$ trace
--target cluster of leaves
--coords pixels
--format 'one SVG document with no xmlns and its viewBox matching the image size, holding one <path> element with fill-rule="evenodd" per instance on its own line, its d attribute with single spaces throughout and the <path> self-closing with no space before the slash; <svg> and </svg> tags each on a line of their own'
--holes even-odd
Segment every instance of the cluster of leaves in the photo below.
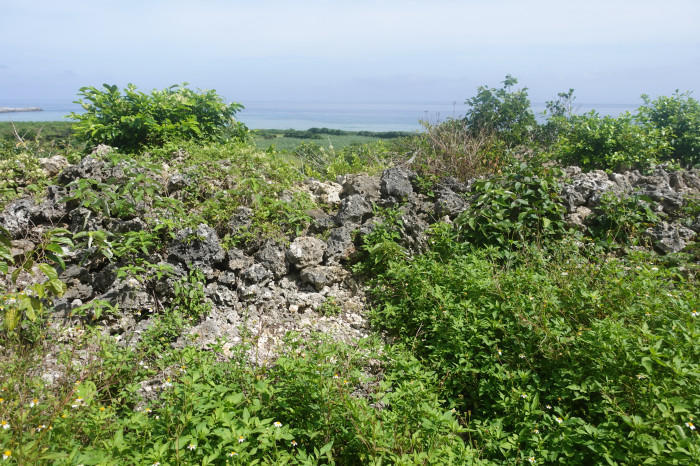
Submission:
<svg viewBox="0 0 700 466">
<path fill-rule="evenodd" d="M 469 108 L 464 118 L 467 129 L 475 136 L 485 133 L 490 134 L 496 134 L 498 138 L 510 146 L 521 144 L 531 137 L 537 127 L 537 123 L 528 98 L 527 88 L 512 90 L 518 81 L 512 75 L 506 75 L 502 88 L 491 88 L 487 86 L 479 86 L 476 96 L 465 101 Z"/>
<path fill-rule="evenodd" d="M 601 169 L 617 171 L 632 169 L 647 169 L 662 162 L 672 162 L 687 167 L 697 166 L 700 160 L 700 104 L 687 92 L 651 100 L 648 96 L 642 96 L 644 103 L 634 114 L 627 112 L 617 116 L 602 116 L 594 111 L 581 115 L 574 113 L 574 89 L 559 93 L 557 99 L 549 102 L 541 124 L 536 121 L 527 93 L 527 88 L 513 89 L 518 81 L 508 74 L 501 88 L 479 87 L 475 96 L 467 100 L 468 111 L 462 120 L 448 120 L 436 125 L 428 125 L 424 134 L 414 138 L 414 153 L 427 156 L 418 161 L 422 170 L 433 173 L 440 173 L 440 169 L 431 169 L 430 163 L 443 162 L 439 168 L 457 167 L 456 173 L 462 180 L 496 172 L 521 154 L 531 152 L 548 153 L 556 160 L 564 164 L 579 166 L 585 170 Z"/>
<path fill-rule="evenodd" d="M 661 96 L 654 100 L 643 94 L 644 105 L 638 108 L 636 119 L 646 126 L 662 131 L 671 149 L 663 159 L 676 161 L 687 167 L 697 167 L 700 163 L 700 102 L 691 97 L 690 91 L 681 93 L 677 90 L 672 96 Z"/>
<path fill-rule="evenodd" d="M 226 104 L 220 96 L 213 90 L 197 92 L 183 86 L 174 85 L 163 90 L 154 90 L 149 94 L 138 91 L 133 84 L 129 84 L 122 93 L 116 85 L 103 84 L 103 89 L 92 87 L 81 87 L 79 94 L 82 98 L 76 102 L 82 105 L 84 113 L 71 113 L 71 118 L 78 120 L 74 126 L 75 136 L 89 145 L 106 144 L 117 147 L 124 151 L 134 151 L 147 146 L 160 146 L 171 140 L 205 140 L 220 139 L 226 135 L 237 137 L 245 137 L 247 129 L 242 123 L 234 121 L 233 116 L 244 107 L 237 103 Z"/>
<path fill-rule="evenodd" d="M 62 296 L 67 287 L 58 277 L 58 270 L 65 268 L 63 259 L 64 247 L 69 248 L 73 245 L 70 232 L 64 229 L 55 229 L 46 231 L 38 244 L 21 254 L 12 254 L 11 243 L 9 233 L 0 226 L 0 273 L 6 276 L 7 287 L 0 295 L 0 317 L 6 336 L 17 341 L 35 341 L 40 335 L 45 314 L 53 298 Z M 44 276 L 43 280 L 34 282 L 28 285 L 23 284 L 27 275 Z M 24 280 L 20 281 L 21 276 Z"/>
<path fill-rule="evenodd" d="M 636 195 L 621 197 L 611 193 L 605 193 L 598 208 L 590 223 L 589 228 L 592 237 L 601 240 L 606 246 L 613 246 L 617 244 L 626 245 L 637 245 L 643 243 L 645 239 L 642 234 L 646 229 L 657 223 L 660 219 L 657 213 L 652 210 L 652 200 L 645 196 Z"/>
<path fill-rule="evenodd" d="M 494 249 L 471 250 L 442 236 L 435 241 L 448 251 L 434 251 L 409 261 L 389 261 L 385 272 L 376 280 L 373 292 L 375 303 L 374 324 L 410 347 L 424 364 L 434 369 L 446 387 L 446 403 L 461 412 L 472 445 L 491 461 L 513 463 L 533 457 L 537 462 L 577 464 L 628 463 L 666 464 L 671 459 L 679 464 L 695 462 L 700 456 L 697 432 L 690 428 L 700 408 L 700 399 L 691 388 L 699 383 L 700 354 L 694 342 L 697 337 L 697 283 L 672 267 L 650 266 L 650 257 L 641 255 L 624 259 L 581 253 L 575 243 L 550 243 L 546 249 L 529 247 L 517 253 L 516 259 L 500 266 L 502 256 Z"/>
<path fill-rule="evenodd" d="M 562 129 L 552 151 L 563 164 L 579 166 L 586 171 L 594 169 L 605 169 L 619 172 L 636 168 L 646 169 L 665 159 L 671 148 L 666 135 L 662 130 L 638 125 L 631 113 L 624 113 L 616 117 L 602 116 L 593 111 L 583 115 L 573 115 L 559 125 Z"/>
<path fill-rule="evenodd" d="M 514 247 L 519 247 L 532 242 L 543 242 L 561 237 L 566 232 L 563 216 L 566 210 L 559 196 L 560 188 L 555 170 L 542 169 L 531 163 L 522 163 L 504 175 L 476 181 L 473 188 L 474 199 L 469 208 L 457 218 L 456 223 L 462 240 L 478 246 L 494 245 L 507 249 Z"/>
<path fill-rule="evenodd" d="M 402 349 L 382 349 L 375 341 L 365 341 L 354 347 L 319 338 L 288 338 L 285 351 L 271 368 L 250 366 L 243 346 L 237 349 L 229 362 L 217 362 L 220 346 L 207 353 L 190 348 L 152 356 L 116 345 L 98 334 L 84 339 L 101 344 L 92 361 L 84 361 L 82 367 L 70 364 L 71 353 L 66 354 L 66 375 L 50 391 L 36 378 L 17 379 L 15 374 L 31 372 L 41 359 L 36 352 L 11 360 L 0 360 L 0 369 L 9 375 L 0 386 L 0 418 L 8 427 L 0 431 L 0 443 L 21 464 L 52 462 L 56 464 L 152 464 L 156 463 L 205 464 L 451 464 L 476 459 L 476 452 L 466 446 L 460 436 L 462 431 L 454 414 L 439 405 L 439 383 L 434 372 L 427 370 Z M 158 403 L 142 403 L 132 393 L 142 380 L 148 380 L 160 393 Z M 365 371 L 371 363 L 378 364 L 380 358 L 385 372 L 382 383 L 372 384 L 373 377 Z M 355 396 L 355 390 L 370 390 L 366 396 Z M 372 403 L 381 403 L 385 409 L 372 409 Z"/>
</svg>

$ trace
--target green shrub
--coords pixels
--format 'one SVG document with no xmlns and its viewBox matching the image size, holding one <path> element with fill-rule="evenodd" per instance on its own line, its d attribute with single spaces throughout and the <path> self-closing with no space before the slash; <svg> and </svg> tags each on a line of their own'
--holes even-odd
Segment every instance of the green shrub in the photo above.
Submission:
<svg viewBox="0 0 700 466">
<path fill-rule="evenodd" d="M 532 134 L 537 125 L 528 97 L 527 88 L 512 90 L 513 86 L 517 83 L 517 79 L 507 74 L 503 83 L 503 87 L 499 89 L 486 86 L 480 86 L 476 95 L 465 102 L 469 107 L 464 119 L 467 127 L 474 136 L 494 133 L 507 144 L 512 146 L 529 142 Z"/>
<path fill-rule="evenodd" d="M 244 136 L 247 130 L 243 124 L 234 121 L 233 116 L 244 107 L 237 103 L 226 104 L 214 90 L 196 92 L 186 87 L 172 86 L 163 90 L 153 90 L 150 95 L 136 90 L 135 85 L 129 84 L 122 94 L 116 85 L 103 84 L 104 91 L 93 87 L 81 87 L 79 94 L 82 98 L 76 102 L 82 104 L 85 113 L 72 113 L 71 118 L 78 120 L 74 127 L 75 136 L 93 146 L 101 143 L 115 146 L 124 151 L 134 151 L 145 146 L 159 146 L 170 140 L 179 140 L 183 139 L 202 140 L 220 139 L 227 133 L 239 137 Z"/>
<path fill-rule="evenodd" d="M 660 220 L 658 215 L 652 209 L 651 200 L 645 196 L 631 196 L 621 197 L 612 193 L 605 193 L 590 223 L 589 230 L 593 237 L 602 241 L 609 246 L 616 244 L 627 245 L 636 245 L 644 241 L 642 234 L 646 229 L 652 226 Z"/>
<path fill-rule="evenodd" d="M 467 253 L 459 244 L 452 244 L 451 254 L 431 253 L 402 262 L 394 261 L 373 284 L 373 324 L 398 342 L 410 347 L 418 359 L 437 373 L 445 388 L 446 405 L 455 407 L 468 432 L 471 446 L 482 452 L 482 458 L 502 464 L 522 464 L 530 457 L 539 464 L 692 464 L 700 460 L 700 447 L 697 431 L 691 429 L 700 407 L 700 396 L 694 388 L 700 383 L 700 352 L 697 346 L 697 282 L 680 274 L 677 268 L 651 265 L 654 256 L 639 255 L 620 260 L 599 255 L 583 256 L 574 241 L 542 249 L 526 248 L 515 260 L 501 267 L 498 254 L 486 249 Z"/>
<path fill-rule="evenodd" d="M 559 195 L 559 186 L 555 171 L 539 168 L 531 164 L 522 163 L 512 171 L 502 176 L 479 180 L 474 183 L 473 191 L 475 198 L 468 209 L 460 214 L 456 221 L 461 239 L 477 246 L 494 245 L 504 248 L 519 247 L 531 241 L 544 241 L 562 236 L 565 231 L 563 217 L 565 209 Z"/>
<path fill-rule="evenodd" d="M 665 157 L 669 150 L 669 146 L 661 130 L 637 124 L 631 114 L 627 112 L 617 117 L 605 116 L 601 117 L 598 113 L 592 111 L 583 115 L 575 115 L 566 120 L 559 120 L 560 133 L 553 149 L 556 158 L 566 165 L 577 165 L 585 171 L 596 169 L 619 171 L 631 169 L 646 169 L 656 164 Z"/>
<path fill-rule="evenodd" d="M 672 150 L 662 158 L 676 161 L 687 167 L 692 167 L 700 165 L 700 104 L 696 99 L 692 98 L 690 92 L 681 93 L 677 90 L 672 96 L 662 96 L 652 101 L 648 95 L 642 95 L 645 105 L 639 107 L 636 118 L 651 128 L 661 130 L 668 141 Z"/>
</svg>

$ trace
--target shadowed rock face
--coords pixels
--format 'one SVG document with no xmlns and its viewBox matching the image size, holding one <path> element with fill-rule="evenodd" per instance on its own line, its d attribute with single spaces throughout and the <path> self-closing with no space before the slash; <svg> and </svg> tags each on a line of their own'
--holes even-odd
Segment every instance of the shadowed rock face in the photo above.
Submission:
<svg viewBox="0 0 700 466">
<path fill-rule="evenodd" d="M 162 251 L 147 259 L 152 263 L 173 268 L 169 275 L 154 283 L 147 283 L 137 277 L 117 277 L 118 264 L 103 260 L 86 250 L 73 251 L 67 255 L 67 267 L 60 277 L 69 285 L 66 295 L 56 302 L 55 320 L 61 320 L 64 312 L 95 299 L 102 299 L 119 306 L 120 315 L 106 320 L 106 329 L 127 344 L 135 343 L 154 322 L 154 316 L 171 302 L 176 281 L 188 275 L 188 270 L 200 269 L 204 276 L 201 286 L 212 311 L 185 331 L 174 345 L 183 346 L 191 341 L 204 348 L 222 338 L 230 348 L 246 339 L 252 346 L 250 359 L 262 364 L 273 359 L 285 333 L 294 331 L 304 335 L 318 330 L 348 343 L 368 333 L 362 286 L 355 281 L 347 266 L 359 249 L 363 236 L 371 232 L 381 220 L 374 216 L 375 206 L 398 209 L 402 245 L 415 254 L 427 248 L 426 230 L 434 222 L 452 220 L 469 207 L 472 183 L 463 183 L 447 178 L 436 186 L 431 197 L 421 194 L 414 184 L 415 174 L 405 168 L 390 168 L 380 176 L 350 175 L 339 179 L 339 184 L 308 180 L 298 188 L 306 191 L 324 207 L 310 213 L 313 219 L 311 228 L 297 237 L 274 241 L 256 237 L 247 248 L 225 250 L 216 230 L 205 224 L 179 230 Z M 632 172 L 610 174 L 600 171 L 584 173 L 576 167 L 568 167 L 561 192 L 570 225 L 584 230 L 607 192 L 620 196 L 639 194 L 646 196 L 663 220 L 645 232 L 661 253 L 678 252 L 698 235 L 700 218 L 690 226 L 679 224 L 676 219 L 685 199 L 699 196 L 700 178 L 698 170 L 672 172 L 661 168 L 648 175 Z M 66 167 L 58 177 L 60 185 L 49 187 L 44 200 L 18 199 L 9 204 L 0 216 L 0 224 L 11 233 L 15 251 L 30 247 L 31 240 L 50 226 L 65 226 L 74 231 L 105 229 L 115 232 L 137 232 L 148 227 L 142 218 L 104 218 L 76 205 L 60 202 L 70 188 L 66 184 L 83 177 L 100 180 L 124 178 L 124 171 L 119 165 L 109 166 L 97 156 L 87 156 L 79 164 Z M 248 230 L 256 213 L 248 207 L 239 207 L 229 220 L 226 234 L 233 236 Z M 191 182 L 187 175 L 176 173 L 162 179 L 167 192 L 175 196 Z M 331 316 L 321 313 L 327 300 L 339 306 L 339 312 Z"/>
</svg>

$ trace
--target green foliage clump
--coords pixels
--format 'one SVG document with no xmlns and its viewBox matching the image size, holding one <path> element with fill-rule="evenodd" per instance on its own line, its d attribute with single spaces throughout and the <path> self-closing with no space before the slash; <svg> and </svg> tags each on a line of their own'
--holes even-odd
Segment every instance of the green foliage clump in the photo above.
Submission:
<svg viewBox="0 0 700 466">
<path fill-rule="evenodd" d="M 580 166 L 585 171 L 596 169 L 619 171 L 634 169 L 647 169 L 663 160 L 669 152 L 669 144 L 662 130 L 638 125 L 631 113 L 625 113 L 617 117 L 601 116 L 594 111 L 581 115 L 574 115 L 564 121 L 560 120 L 560 134 L 552 149 L 556 158 L 564 164 Z"/>
<path fill-rule="evenodd" d="M 643 95 L 644 105 L 638 108 L 636 118 L 646 126 L 660 130 L 665 136 L 671 149 L 669 153 L 665 155 L 664 160 L 674 160 L 686 167 L 697 167 L 700 163 L 700 104 L 697 99 L 692 98 L 690 92 L 682 92 L 677 91 L 671 96 L 662 96 L 652 101 L 648 95 Z"/>
<path fill-rule="evenodd" d="M 700 458 L 697 431 L 690 429 L 700 408 L 700 397 L 693 388 L 700 382 L 700 354 L 697 347 L 697 283 L 674 267 L 650 266 L 650 257 L 644 254 L 621 259 L 579 252 L 576 243 L 551 243 L 544 249 L 530 247 L 517 253 L 517 259 L 499 266 L 501 254 L 491 248 L 470 251 L 444 238 L 440 241 L 450 254 L 431 252 L 408 261 L 393 261 L 374 283 L 374 325 L 413 349 L 420 362 L 433 369 L 444 383 L 446 403 L 455 407 L 467 429 L 470 446 L 482 452 L 483 458 L 502 464 L 517 464 L 532 458 L 539 463 L 594 464 L 666 464 L 670 458 L 678 464 L 691 464 Z"/>
<path fill-rule="evenodd" d="M 93 87 L 82 87 L 79 94 L 83 98 L 78 101 L 84 108 L 85 113 L 72 113 L 70 117 L 78 121 L 74 126 L 75 136 L 89 145 L 106 144 L 117 147 L 123 151 L 135 151 L 146 146 L 160 146 L 171 140 L 204 140 L 221 139 L 227 134 L 240 138 L 245 137 L 248 128 L 232 118 L 243 106 L 237 103 L 226 104 L 220 96 L 213 90 L 197 92 L 185 87 L 175 85 L 163 90 L 153 90 L 150 95 L 137 90 L 133 84 L 129 84 L 122 93 L 116 85 L 103 84 L 104 90 Z"/>
<path fill-rule="evenodd" d="M 645 242 L 642 233 L 648 228 L 659 222 L 660 218 L 652 209 L 651 199 L 645 196 L 632 195 L 632 196 L 620 197 L 612 193 L 605 193 L 589 225 L 589 230 L 593 237 L 602 241 L 604 245 L 612 246 L 616 244 L 623 245 L 635 245 Z"/>
<path fill-rule="evenodd" d="M 460 214 L 456 221 L 461 239 L 477 246 L 494 245 L 504 248 L 519 247 L 534 241 L 543 242 L 561 237 L 565 231 L 563 216 L 566 210 L 559 196 L 560 187 L 554 170 L 538 168 L 536 164 L 522 163 L 513 170 L 501 176 L 478 180 L 474 184 L 473 191 L 475 198 L 468 209 Z"/>
<path fill-rule="evenodd" d="M 509 146 L 524 144 L 530 141 L 532 134 L 537 126 L 536 120 L 531 108 L 526 88 L 515 90 L 511 89 L 519 81 L 510 75 L 506 75 L 502 88 L 491 88 L 487 86 L 480 86 L 476 95 L 465 102 L 469 107 L 464 119 L 467 127 L 473 135 L 488 134 L 495 134 Z"/>
</svg>

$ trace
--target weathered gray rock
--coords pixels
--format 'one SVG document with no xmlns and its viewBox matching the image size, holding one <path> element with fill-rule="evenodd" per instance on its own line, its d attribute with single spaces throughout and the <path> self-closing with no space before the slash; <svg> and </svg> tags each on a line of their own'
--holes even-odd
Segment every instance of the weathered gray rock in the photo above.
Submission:
<svg viewBox="0 0 700 466">
<path fill-rule="evenodd" d="M 568 226 L 579 230 L 580 231 L 585 231 L 586 227 L 585 224 L 585 220 L 594 212 L 587 207 L 583 206 L 578 206 L 570 213 L 565 216 L 565 221 Z"/>
<path fill-rule="evenodd" d="M 120 278 L 114 281 L 108 290 L 97 298 L 99 299 L 106 300 L 119 307 L 120 311 L 140 311 L 148 309 L 154 309 L 156 304 L 153 296 L 146 290 L 144 285 L 135 278 L 131 277 L 127 278 Z"/>
<path fill-rule="evenodd" d="M 651 228 L 647 229 L 646 233 L 652 240 L 655 247 L 663 253 L 673 253 L 678 252 L 685 248 L 688 242 L 692 240 L 696 234 L 693 230 L 677 224 L 671 224 L 664 221 Z"/>
<path fill-rule="evenodd" d="M 437 191 L 436 196 L 435 205 L 434 203 L 435 218 L 440 218 L 446 216 L 453 218 L 466 209 L 468 205 L 465 199 L 461 196 L 448 188 L 442 188 Z"/>
<path fill-rule="evenodd" d="M 308 236 L 297 237 L 290 245 L 286 252 L 286 257 L 288 262 L 300 269 L 322 263 L 327 246 L 325 242 L 317 238 Z"/>
<path fill-rule="evenodd" d="M 171 176 L 168 181 L 167 186 L 167 190 L 170 194 L 181 190 L 193 184 L 194 180 L 190 176 L 179 173 L 176 173 Z"/>
<path fill-rule="evenodd" d="M 249 283 L 264 283 L 270 280 L 273 276 L 272 272 L 271 272 L 264 266 L 262 264 L 256 263 L 245 269 L 241 272 L 241 276 Z"/>
<path fill-rule="evenodd" d="M 343 268 L 339 266 L 327 266 L 318 265 L 309 267 L 302 270 L 300 276 L 303 281 L 312 285 L 318 291 L 325 287 L 342 281 L 347 275 L 347 271 Z"/>
<path fill-rule="evenodd" d="M 52 177 L 57 175 L 70 164 L 64 156 L 60 155 L 54 155 L 54 156 L 46 158 L 39 159 L 39 163 L 41 167 L 48 177 Z"/>
<path fill-rule="evenodd" d="M 306 213 L 311 219 L 311 223 L 309 229 L 309 233 L 321 233 L 335 227 L 336 225 L 334 218 L 330 215 L 320 209 L 311 209 L 306 211 Z"/>
<path fill-rule="evenodd" d="M 247 231 L 251 226 L 254 214 L 251 208 L 243 206 L 239 206 L 235 211 L 228 224 L 228 226 L 231 236 L 235 237 L 236 236 Z"/>
<path fill-rule="evenodd" d="M 76 279 L 73 279 L 66 282 L 66 286 L 67 288 L 63 298 L 70 302 L 76 299 L 80 299 L 81 301 L 86 302 L 90 300 L 93 296 L 93 288 L 88 284 L 82 283 Z"/>
<path fill-rule="evenodd" d="M 238 296 L 236 292 L 225 286 L 223 286 L 215 282 L 207 285 L 205 292 L 206 296 L 216 305 L 228 308 L 233 308 L 238 301 Z"/>
<path fill-rule="evenodd" d="M 235 272 L 245 269 L 252 265 L 254 261 L 252 257 L 248 256 L 242 251 L 236 248 L 232 248 L 227 251 L 228 267 L 229 269 Z"/>
<path fill-rule="evenodd" d="M 102 220 L 99 215 L 84 207 L 79 207 L 70 211 L 68 215 L 69 223 L 69 228 L 71 232 L 76 233 L 82 231 L 93 231 L 100 230 L 102 225 Z"/>
<path fill-rule="evenodd" d="M 139 217 L 137 217 L 127 220 L 122 220 L 114 219 L 110 221 L 108 229 L 113 232 L 122 233 L 141 231 L 145 230 L 147 227 L 146 223 Z"/>
<path fill-rule="evenodd" d="M 596 207 L 600 202 L 604 193 L 611 191 L 617 193 L 622 191 L 619 185 L 609 179 L 608 175 L 603 170 L 598 170 L 574 175 L 570 183 L 563 186 L 561 194 L 567 205 L 567 210 L 570 212 L 574 211 L 576 207 L 584 205 L 590 208 Z"/>
<path fill-rule="evenodd" d="M 25 239 L 18 239 L 16 240 L 12 240 L 10 244 L 10 254 L 15 261 L 21 260 L 28 253 L 34 249 L 35 245 L 32 241 Z"/>
<path fill-rule="evenodd" d="M 271 272 L 275 278 L 279 278 L 286 274 L 288 269 L 285 256 L 285 248 L 281 245 L 271 240 L 267 240 L 255 254 L 255 259 Z"/>
<path fill-rule="evenodd" d="M 59 174 L 58 179 L 59 184 L 64 185 L 81 178 L 87 178 L 99 181 L 103 181 L 107 178 L 114 176 L 122 179 L 124 175 L 121 167 L 109 167 L 107 163 L 103 160 L 103 156 L 94 151 L 91 155 L 85 157 L 77 164 L 68 166 Z M 112 150 L 110 150 L 101 151 L 107 153 Z"/>
<path fill-rule="evenodd" d="M 214 229 L 205 224 L 199 224 L 196 229 L 187 228 L 177 232 L 174 239 L 169 246 L 168 255 L 168 261 L 172 263 L 189 264 L 196 266 L 213 267 L 223 262 L 226 256 L 225 252 L 221 247 L 218 235 Z"/>
<path fill-rule="evenodd" d="M 383 197 L 389 197 L 397 199 L 407 199 L 413 192 L 413 188 L 410 179 L 414 174 L 410 171 L 401 167 L 394 167 L 384 171 L 381 177 L 380 186 L 381 193 Z"/>
<path fill-rule="evenodd" d="M 380 197 L 380 181 L 378 177 L 371 176 L 364 174 L 349 174 L 342 177 L 342 190 L 341 197 L 347 197 L 353 195 L 359 195 L 370 201 L 377 201 Z"/>
<path fill-rule="evenodd" d="M 323 182 L 313 179 L 308 179 L 304 181 L 304 185 L 307 187 L 312 198 L 316 202 L 332 206 L 337 206 L 340 202 L 340 195 L 342 190 L 342 186 L 336 183 L 330 182 Z"/>
<path fill-rule="evenodd" d="M 328 240 L 326 241 L 327 247 L 325 257 L 326 261 L 330 263 L 346 260 L 355 252 L 355 246 L 353 242 L 353 233 L 358 229 L 357 225 L 348 224 L 332 230 Z"/>
<path fill-rule="evenodd" d="M 7 205 L 0 217 L 0 226 L 4 227 L 13 238 L 20 238 L 26 236 L 34 225 L 33 218 L 36 218 L 39 214 L 38 206 L 30 199 L 18 199 Z"/>
<path fill-rule="evenodd" d="M 355 224 L 360 224 L 370 216 L 372 212 L 372 208 L 371 206 L 364 197 L 358 194 L 354 194 L 347 197 L 342 200 L 338 214 L 336 216 L 336 222 L 338 225 Z"/>
</svg>

